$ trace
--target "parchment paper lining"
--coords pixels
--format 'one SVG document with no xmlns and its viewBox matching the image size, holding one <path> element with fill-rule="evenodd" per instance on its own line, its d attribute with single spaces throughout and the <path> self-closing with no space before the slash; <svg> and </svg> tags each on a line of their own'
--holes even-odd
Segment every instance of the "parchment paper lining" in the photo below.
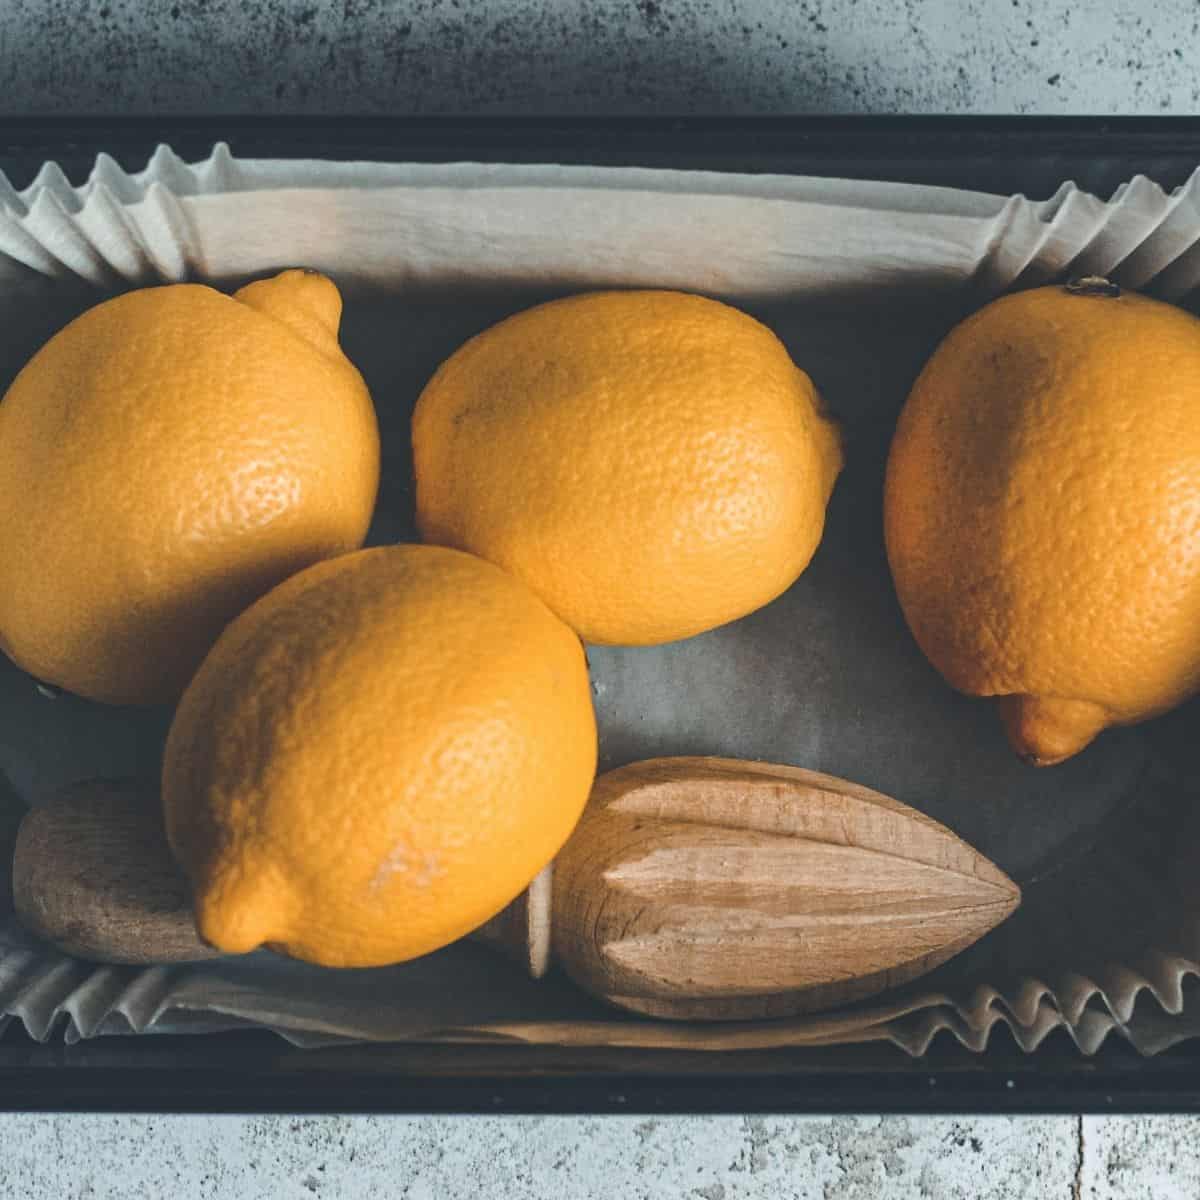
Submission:
<svg viewBox="0 0 1200 1200">
<path fill-rule="evenodd" d="M 476 947 L 454 947 L 419 963 L 373 972 L 324 972 L 264 955 L 178 969 L 93 968 L 34 942 L 0 909 L 0 1022 L 18 1018 L 35 1038 L 268 1026 L 301 1046 L 348 1038 L 425 1041 L 493 1040 L 595 1046 L 728 1050 L 886 1040 L 919 1055 L 942 1030 L 979 1051 L 999 1023 L 1029 1052 L 1060 1027 L 1089 1055 L 1114 1032 L 1148 1055 L 1199 1033 L 1200 928 L 1189 901 L 1190 797 L 1197 781 L 1186 750 L 1196 710 L 1112 736 L 1049 782 L 1008 763 L 987 708 L 948 693 L 911 647 L 883 581 L 872 506 L 890 422 L 919 363 L 958 315 L 1003 290 L 1090 272 L 1184 303 L 1200 281 L 1199 176 L 1171 194 L 1138 177 L 1104 201 L 1065 183 L 1048 201 L 882 183 L 634 169 L 469 164 L 418 165 L 236 160 L 220 145 L 204 163 L 186 164 L 164 147 L 132 176 L 103 154 L 86 182 L 75 186 L 51 163 L 21 192 L 0 177 L 0 384 L 67 318 L 115 289 L 172 281 L 231 282 L 296 264 L 330 272 L 348 297 L 344 342 L 373 385 L 392 467 L 374 540 L 408 536 L 407 411 L 432 366 L 477 327 L 543 297 L 588 287 L 649 286 L 691 289 L 741 303 L 776 328 L 846 422 L 852 453 L 817 561 L 788 597 L 737 626 L 656 651 L 591 650 L 606 767 L 655 753 L 732 753 L 833 770 L 889 792 L 950 824 L 1024 883 L 1027 904 L 1012 922 L 928 979 L 874 1004 L 793 1021 L 731 1026 L 679 1025 L 634 1019 L 593 1005 L 560 979 L 536 986 Z M 70 777 L 154 771 L 167 713 L 128 714 L 36 694 L 32 682 L 7 665 L 0 672 L 0 835 L 11 834 L 22 809 Z M 872 594 L 850 618 L 841 597 Z M 942 741 L 919 743 L 931 721 Z"/>
</svg>

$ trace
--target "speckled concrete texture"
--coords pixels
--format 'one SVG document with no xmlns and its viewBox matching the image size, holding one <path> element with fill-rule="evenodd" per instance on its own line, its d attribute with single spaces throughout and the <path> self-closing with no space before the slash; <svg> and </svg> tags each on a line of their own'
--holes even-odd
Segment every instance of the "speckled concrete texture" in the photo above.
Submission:
<svg viewBox="0 0 1200 1200">
<path fill-rule="evenodd" d="M 0 113 L 254 112 L 259 113 L 724 113 L 853 112 L 1182 113 L 1200 106 L 1195 50 L 1200 33 L 1200 7 L 1188 0 L 866 0 L 262 0 L 0 0 Z"/>
<path fill-rule="evenodd" d="M 36 1200 L 174 1195 L 192 1200 L 335 1197 L 351 1200 L 384 1197 L 412 1200 L 514 1200 L 545 1196 L 560 1200 L 1035 1200 L 1072 1197 L 1079 1185 L 1075 1118 L 1029 1119 L 781 1118 L 304 1118 L 41 1116 L 0 1117 L 0 1195 Z M 1116 1194 L 1100 1188 L 1082 1195 L 1108 1198 Z"/>
<path fill-rule="evenodd" d="M 1085 1118 L 1081 1123 L 1082 1150 L 1077 1192 L 1071 1200 L 1194 1200 L 1200 1196 L 1200 1120 L 1188 1117 L 1131 1117 L 1127 1118 Z"/>
<path fill-rule="evenodd" d="M 1200 1126 L 1191 1118 L 840 1117 L 836 1118 L 718 1117 L 714 1118 L 256 1117 L 0 1115 L 0 1197 L 30 1200 L 112 1200 L 133 1196 L 180 1196 L 196 1200 L 325 1197 L 482 1200 L 540 1198 L 567 1200 L 969 1200 L 1193 1200 L 1200 1195 Z"/>
</svg>

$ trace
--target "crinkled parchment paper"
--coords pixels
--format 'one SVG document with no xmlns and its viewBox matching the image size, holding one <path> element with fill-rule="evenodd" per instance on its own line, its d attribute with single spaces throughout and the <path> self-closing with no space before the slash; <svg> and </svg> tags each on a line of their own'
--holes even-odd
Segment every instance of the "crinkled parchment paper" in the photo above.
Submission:
<svg viewBox="0 0 1200 1200">
<path fill-rule="evenodd" d="M 87 182 L 75 187 L 51 164 L 22 192 L 0 182 L 0 386 L 66 320 L 104 295 L 131 286 L 190 279 L 225 285 L 296 264 L 331 273 L 347 296 L 343 344 L 367 377 L 380 412 L 386 446 L 385 481 L 374 541 L 411 537 L 407 424 L 413 400 L 436 365 L 470 335 L 517 308 L 580 288 L 638 286 L 686 288 L 736 302 L 776 328 L 847 428 L 850 461 L 831 504 L 827 533 L 813 565 L 787 594 L 752 617 L 689 641 L 651 649 L 591 649 L 604 768 L 651 755 L 703 752 L 793 763 L 859 780 L 934 815 L 986 853 L 1025 886 L 1023 910 L 973 950 L 883 1001 L 820 1016 L 750 1025 L 680 1025 L 633 1018 L 599 1007 L 558 977 L 536 985 L 480 947 L 456 946 L 411 965 L 370 971 L 328 972 L 262 953 L 198 966 L 145 970 L 88 966 L 34 942 L 0 909 L 0 1021 L 19 1017 L 36 1037 L 267 1026 L 304 1045 L 335 1039 L 470 1040 L 722 1050 L 886 1039 L 919 1054 L 941 1029 L 980 1050 L 999 1021 L 1030 1051 L 1060 1026 L 1088 1053 L 1115 1031 L 1149 1054 L 1200 1031 L 1200 1002 L 1184 1004 L 1200 962 L 1190 797 L 1198 778 L 1188 748 L 1197 706 L 1135 730 L 1109 732 L 1080 757 L 1050 771 L 1027 769 L 1007 750 L 990 706 L 951 693 L 921 657 L 904 627 L 888 579 L 880 528 L 881 471 L 893 422 L 912 378 L 938 339 L 964 313 L 1002 290 L 1092 272 L 1183 302 L 1200 281 L 1198 181 L 1170 194 L 1138 178 L 1104 201 L 1067 185 L 1045 202 L 923 187 L 773 176 L 554 166 L 341 164 L 307 161 L 238 161 L 220 146 L 205 163 L 186 165 L 164 149 L 136 176 L 102 156 Z M 44 693 L 7 663 L 0 670 L 0 841 L 6 849 L 21 811 L 70 778 L 155 772 L 169 713 L 114 710 Z"/>
</svg>

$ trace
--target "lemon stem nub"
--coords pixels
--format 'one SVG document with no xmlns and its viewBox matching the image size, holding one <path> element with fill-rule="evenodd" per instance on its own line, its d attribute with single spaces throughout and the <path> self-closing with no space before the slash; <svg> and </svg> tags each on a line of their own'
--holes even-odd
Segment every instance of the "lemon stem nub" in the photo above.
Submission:
<svg viewBox="0 0 1200 1200">
<path fill-rule="evenodd" d="M 342 312 L 342 301 L 339 291 L 330 279 L 318 272 L 293 268 L 271 278 L 256 281 L 244 286 L 233 295 L 236 300 L 283 323 L 315 348 L 327 354 L 338 350 L 337 336 Z"/>
<path fill-rule="evenodd" d="M 253 869 L 244 869 L 214 882 L 205 893 L 196 895 L 195 905 L 197 930 L 202 940 L 223 953 L 240 954 L 251 952 L 267 942 L 284 940 L 289 922 L 285 911 L 287 892 L 281 888 L 279 879 L 269 872 Z"/>
<path fill-rule="evenodd" d="M 1090 701 L 1022 694 L 998 696 L 999 713 L 1009 740 L 1015 751 L 1027 762 L 1035 766 L 1055 765 L 1085 748 L 1111 721 L 1109 713 L 1102 706 Z"/>
<path fill-rule="evenodd" d="M 1103 276 L 1095 275 L 1074 276 L 1065 284 L 1065 290 L 1074 295 L 1110 298 L 1118 298 L 1121 294 L 1121 289 L 1119 285 Z"/>
</svg>

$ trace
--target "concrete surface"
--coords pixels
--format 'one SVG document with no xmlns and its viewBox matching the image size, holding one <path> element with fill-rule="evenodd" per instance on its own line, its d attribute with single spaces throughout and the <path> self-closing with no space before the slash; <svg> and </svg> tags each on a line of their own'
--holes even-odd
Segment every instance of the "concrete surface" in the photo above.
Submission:
<svg viewBox="0 0 1200 1200">
<path fill-rule="evenodd" d="M 194 1199 L 270 1197 L 404 1198 L 408 1200 L 509 1200 L 551 1196 L 574 1200 L 889 1200 L 1047 1200 L 1080 1196 L 1098 1200 L 1118 1195 L 1105 1180 L 1103 1164 L 1078 1161 L 1078 1120 L 953 1119 L 689 1118 L 212 1118 L 11 1116 L 0 1121 L 0 1195 L 60 1199 L 180 1195 Z M 1199 1176 L 1195 1150 L 1181 1166 L 1182 1196 L 1195 1197 Z M 1094 1144 L 1103 1144 L 1101 1132 L 1089 1128 Z M 1159 1189 L 1156 1200 L 1176 1195 Z"/>
<path fill-rule="evenodd" d="M 0 0 L 0 112 L 507 112 L 966 112 L 1127 113 L 1186 112 L 1200 103 L 1193 45 L 1200 31 L 1200 11 L 1191 0 L 942 0 L 464 0 L 153 0 Z"/>
<path fill-rule="evenodd" d="M 321 1196 L 358 1200 L 517 1200 L 555 1196 L 556 1200 L 1107 1200 L 1193 1200 L 1200 1195 L 1200 1152 L 1193 1120 L 1172 1118 L 759 1118 L 569 1118 L 193 1117 L 0 1115 L 0 1196 L 32 1200 L 178 1196 L 196 1200 L 307 1200 Z"/>
<path fill-rule="evenodd" d="M 1195 59 L 1200 17 L 1195 1 L 999 0 L 436 0 L 263 0 L 0 0 L 0 113 L 300 112 L 305 113 L 658 113 L 895 112 L 1188 113 L 1200 108 Z M 139 1196 L 488 1198 L 731 1200 L 740 1197 L 928 1200 L 1190 1198 L 1200 1196 L 1200 1125 L 1176 1118 L 670 1118 L 666 1119 L 280 1118 L 0 1115 L 0 1196 L 37 1200 Z"/>
</svg>

